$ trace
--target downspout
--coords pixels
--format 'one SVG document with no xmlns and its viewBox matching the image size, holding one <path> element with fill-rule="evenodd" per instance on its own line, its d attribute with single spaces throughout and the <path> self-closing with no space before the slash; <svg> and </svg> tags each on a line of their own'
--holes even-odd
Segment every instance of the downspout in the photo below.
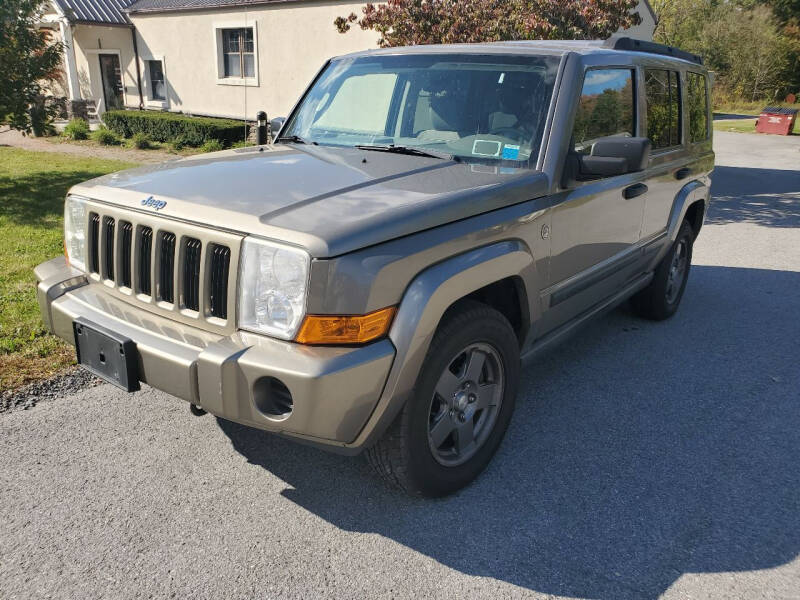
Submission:
<svg viewBox="0 0 800 600">
<path fill-rule="evenodd" d="M 135 26 L 131 25 L 131 30 L 133 46 L 135 57 L 137 81 L 137 85 L 139 98 L 139 110 L 143 110 L 144 107 L 140 67 L 137 39 Z"/>
</svg>

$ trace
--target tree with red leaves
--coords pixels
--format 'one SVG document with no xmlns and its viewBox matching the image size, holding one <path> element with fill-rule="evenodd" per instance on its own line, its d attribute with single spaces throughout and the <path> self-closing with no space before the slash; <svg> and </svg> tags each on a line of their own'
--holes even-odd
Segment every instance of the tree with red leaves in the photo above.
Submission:
<svg viewBox="0 0 800 600">
<path fill-rule="evenodd" d="M 605 39 L 621 28 L 628 28 L 641 22 L 639 15 L 631 12 L 637 4 L 637 0 L 390 0 L 382 4 L 367 3 L 360 19 L 354 12 L 346 17 L 338 17 L 334 23 L 340 33 L 346 33 L 355 22 L 364 30 L 371 29 L 381 34 L 377 45 L 384 47 L 425 44 L 460 43 L 537 39 Z"/>
</svg>

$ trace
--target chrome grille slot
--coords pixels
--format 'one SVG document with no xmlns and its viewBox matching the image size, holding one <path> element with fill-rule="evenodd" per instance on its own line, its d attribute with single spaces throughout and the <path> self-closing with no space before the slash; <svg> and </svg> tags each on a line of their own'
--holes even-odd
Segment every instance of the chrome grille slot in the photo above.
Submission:
<svg viewBox="0 0 800 600">
<path fill-rule="evenodd" d="M 183 238 L 184 249 L 183 262 L 183 304 L 185 308 L 195 311 L 199 311 L 200 287 L 200 279 L 201 257 L 202 244 L 197 238 Z"/>
<path fill-rule="evenodd" d="M 160 243 L 158 294 L 159 300 L 169 303 L 174 303 L 174 277 L 175 255 L 175 246 L 176 238 L 175 234 L 168 232 L 162 232 Z"/>
<path fill-rule="evenodd" d="M 90 213 L 89 230 L 89 271 L 93 273 L 99 273 L 100 264 L 99 257 L 99 235 L 100 231 L 99 227 L 100 221 L 100 216 L 96 213 Z"/>
<path fill-rule="evenodd" d="M 103 232 L 104 254 L 104 276 L 106 280 L 114 281 L 114 247 L 115 221 L 113 217 L 103 217 Z"/>
<path fill-rule="evenodd" d="M 211 316 L 221 319 L 227 319 L 227 305 L 228 285 L 231 249 L 221 245 L 213 244 L 211 253 L 210 268 L 209 301 L 209 312 Z"/>
<path fill-rule="evenodd" d="M 132 253 L 133 231 L 133 225 L 127 221 L 120 221 L 120 270 L 119 285 L 128 288 L 132 288 Z"/>
<path fill-rule="evenodd" d="M 138 259 L 138 292 L 143 295 L 152 296 L 152 272 L 151 268 L 153 232 L 152 228 L 145 226 L 141 226 L 139 234 Z"/>
</svg>

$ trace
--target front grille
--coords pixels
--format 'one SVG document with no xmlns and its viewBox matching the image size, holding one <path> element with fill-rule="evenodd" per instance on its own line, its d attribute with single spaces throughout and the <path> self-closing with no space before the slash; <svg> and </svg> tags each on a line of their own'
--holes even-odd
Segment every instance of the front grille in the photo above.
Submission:
<svg viewBox="0 0 800 600">
<path fill-rule="evenodd" d="M 104 275 L 105 279 L 114 281 L 114 244 L 115 222 L 112 217 L 104 217 L 103 222 L 103 237 L 105 249 Z"/>
<path fill-rule="evenodd" d="M 227 319 L 227 297 L 230 260 L 231 253 L 230 248 L 221 245 L 213 244 L 210 265 L 210 273 L 211 277 L 209 289 L 209 311 L 211 316 L 222 319 Z"/>
<path fill-rule="evenodd" d="M 164 302 L 170 303 L 174 303 L 174 276 L 175 244 L 176 238 L 175 234 L 168 232 L 162 232 L 161 236 L 159 266 L 159 299 Z"/>
<path fill-rule="evenodd" d="M 200 267 L 202 243 L 198 240 L 194 238 L 185 238 L 185 255 L 183 261 L 183 284 L 184 304 L 185 308 L 196 311 L 199 311 L 199 291 Z"/>
<path fill-rule="evenodd" d="M 120 273 L 119 284 L 124 287 L 131 288 L 132 284 L 131 272 L 132 266 L 132 253 L 133 227 L 131 223 L 126 221 L 120 221 Z"/>
<path fill-rule="evenodd" d="M 144 225 L 140 230 L 138 258 L 139 262 L 138 277 L 139 277 L 138 292 L 147 296 L 152 296 L 152 287 L 151 283 L 152 277 L 151 272 L 153 229 Z"/>
<path fill-rule="evenodd" d="M 99 273 L 99 267 L 100 263 L 99 258 L 99 230 L 100 216 L 95 213 L 90 213 L 89 230 L 89 270 L 93 273 Z"/>
<path fill-rule="evenodd" d="M 127 210 L 93 203 L 87 217 L 87 268 L 93 280 L 102 283 L 105 291 L 129 302 L 145 306 L 151 311 L 188 324 L 215 331 L 231 332 L 235 310 L 229 294 L 235 288 L 236 266 L 242 236 Z"/>
</svg>

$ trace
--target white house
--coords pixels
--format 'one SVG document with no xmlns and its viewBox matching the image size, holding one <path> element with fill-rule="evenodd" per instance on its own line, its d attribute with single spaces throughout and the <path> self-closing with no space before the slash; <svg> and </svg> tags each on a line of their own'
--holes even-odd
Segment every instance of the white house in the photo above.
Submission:
<svg viewBox="0 0 800 600">
<path fill-rule="evenodd" d="M 364 1 L 340 0 L 51 0 L 52 8 L 42 19 L 42 26 L 53 28 L 66 44 L 63 95 L 74 101 L 89 100 L 98 112 L 123 107 L 173 111 L 199 115 L 252 119 L 256 112 L 263 109 L 272 116 L 285 115 L 328 57 L 377 46 L 378 33 L 354 28 L 345 35 L 338 33 L 333 24 L 335 17 L 361 11 Z M 643 24 L 625 31 L 624 35 L 651 40 L 657 19 L 647 0 L 641 0 L 636 9 Z"/>
</svg>

